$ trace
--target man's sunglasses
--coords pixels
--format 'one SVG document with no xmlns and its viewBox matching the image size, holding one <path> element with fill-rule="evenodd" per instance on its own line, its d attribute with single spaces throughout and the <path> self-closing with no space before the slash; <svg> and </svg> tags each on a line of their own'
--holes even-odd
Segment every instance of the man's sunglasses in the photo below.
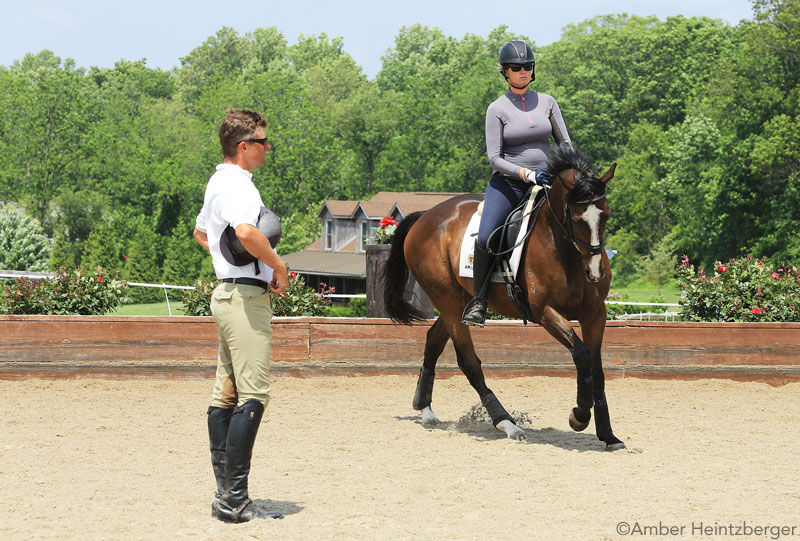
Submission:
<svg viewBox="0 0 800 541">
<path fill-rule="evenodd" d="M 268 137 L 263 137 L 265 138 L 254 139 L 256 138 L 244 140 L 242 142 L 254 143 L 258 143 L 262 145 L 262 146 L 266 146 L 268 142 Z"/>
<path fill-rule="evenodd" d="M 529 63 L 519 64 L 511 64 L 508 66 L 511 70 L 513 72 L 518 72 L 523 69 L 527 71 L 532 71 L 534 64 L 535 63 L 530 62 Z"/>
</svg>

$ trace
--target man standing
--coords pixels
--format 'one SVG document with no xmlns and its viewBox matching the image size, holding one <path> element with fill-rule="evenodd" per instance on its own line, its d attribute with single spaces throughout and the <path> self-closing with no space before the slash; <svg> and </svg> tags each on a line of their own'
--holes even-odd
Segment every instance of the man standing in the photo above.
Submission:
<svg viewBox="0 0 800 541">
<path fill-rule="evenodd" d="M 269 292 L 280 294 L 288 284 L 286 265 L 256 226 L 263 200 L 252 181 L 252 170 L 266 163 L 266 152 L 270 149 L 265 132 L 266 120 L 260 113 L 243 110 L 229 110 L 220 128 L 219 135 L 224 159 L 208 182 L 202 208 L 196 220 L 195 240 L 210 252 L 216 275 L 222 282 L 212 292 L 211 311 L 218 329 L 219 346 L 216 380 L 208 413 L 208 427 L 213 468 L 217 483 L 216 499 L 212 505 L 212 514 L 221 520 L 243 522 L 261 518 L 281 518 L 281 513 L 264 509 L 249 498 L 248 481 L 252 451 L 264 410 L 269 401 L 269 374 L 272 308 Z M 246 251 L 255 258 L 255 262 L 236 267 L 223 256 L 220 245 L 226 243 L 225 230 L 230 225 Z"/>
</svg>

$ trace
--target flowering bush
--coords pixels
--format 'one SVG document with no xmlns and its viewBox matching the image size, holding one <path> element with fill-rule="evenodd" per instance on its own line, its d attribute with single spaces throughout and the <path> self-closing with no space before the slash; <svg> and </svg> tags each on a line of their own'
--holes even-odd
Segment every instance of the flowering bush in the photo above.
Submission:
<svg viewBox="0 0 800 541">
<path fill-rule="evenodd" d="M 702 268 L 696 272 L 684 255 L 678 275 L 678 280 L 683 290 L 680 299 L 682 317 L 689 321 L 769 321 L 773 322 L 800 321 L 800 273 L 797 268 L 784 265 L 775 270 L 763 260 L 749 256 L 739 259 L 734 259 L 725 264 L 716 263 L 713 275 L 708 276 Z"/>
<path fill-rule="evenodd" d="M 391 244 L 397 225 L 397 224 L 391 216 L 387 216 L 382 218 L 377 229 L 375 229 L 375 239 L 378 244 Z"/>
<path fill-rule="evenodd" d="M 324 283 L 320 284 L 322 291 L 318 293 L 306 285 L 302 277 L 294 272 L 290 272 L 288 285 L 282 294 L 273 296 L 272 301 L 274 316 L 325 316 L 331 303 L 329 295 L 335 292 L 335 288 L 327 287 Z"/>
<path fill-rule="evenodd" d="M 99 315 L 114 311 L 127 290 L 127 284 L 107 274 L 100 268 L 93 272 L 87 272 L 80 267 L 74 269 L 61 267 L 52 280 L 43 279 L 36 281 L 25 278 L 19 278 L 11 285 L 7 285 L 2 299 L 3 311 L 9 314 Z"/>
<path fill-rule="evenodd" d="M 189 316 L 211 316 L 210 304 L 211 296 L 214 289 L 219 283 L 218 281 L 206 282 L 199 279 L 196 281 L 194 290 L 183 290 L 183 313 Z"/>
<path fill-rule="evenodd" d="M 335 289 L 321 284 L 323 292 L 317 293 L 310 287 L 306 286 L 302 277 L 294 272 L 290 272 L 287 287 L 281 295 L 272 295 L 273 316 L 317 316 L 326 315 L 331 302 L 327 295 L 334 293 Z M 186 315 L 197 316 L 204 316 L 211 315 L 210 305 L 211 295 L 218 282 L 204 282 L 198 279 L 194 290 L 187 290 L 183 291 L 184 299 L 184 305 L 183 310 Z"/>
</svg>

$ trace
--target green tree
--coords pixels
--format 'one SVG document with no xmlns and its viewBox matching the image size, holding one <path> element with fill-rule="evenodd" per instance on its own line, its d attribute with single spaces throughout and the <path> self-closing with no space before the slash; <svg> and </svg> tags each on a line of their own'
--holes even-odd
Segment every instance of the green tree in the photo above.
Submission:
<svg viewBox="0 0 800 541">
<path fill-rule="evenodd" d="M 110 273 L 121 270 L 122 264 L 122 260 L 120 256 L 118 244 L 113 235 L 111 227 L 107 224 L 105 220 L 101 220 L 98 225 L 94 228 L 83 246 L 83 253 L 81 259 L 81 265 L 86 269 L 93 270 L 101 268 Z"/>
<path fill-rule="evenodd" d="M 42 224 L 45 220 L 50 202 L 62 187 L 72 185 L 80 174 L 81 162 L 85 155 L 83 140 L 89 121 L 89 100 L 83 69 L 77 68 L 70 58 L 63 62 L 50 51 L 44 50 L 36 55 L 28 54 L 22 60 L 13 64 L 5 78 L 7 83 L 2 126 L 2 152 L 0 156 L 0 184 L 5 185 L 15 199 L 26 203 Z"/>
<path fill-rule="evenodd" d="M 299 209 L 285 218 L 281 220 L 283 234 L 281 239 L 276 248 L 277 253 L 281 255 L 298 252 L 303 250 L 320 236 L 320 223 L 318 215 L 319 210 L 322 206 L 322 201 L 311 205 L 305 209 Z"/>
<path fill-rule="evenodd" d="M 7 270 L 42 272 L 47 270 L 50 251 L 50 243 L 38 222 L 24 214 L 22 210 L 7 205 L 0 208 L 0 269 Z"/>
<path fill-rule="evenodd" d="M 61 266 L 75 267 L 81 263 L 81 258 L 84 250 L 83 246 L 94 228 L 103 220 L 109 204 L 106 196 L 91 190 L 82 190 L 74 191 L 63 189 L 52 201 L 47 218 L 44 224 L 46 231 L 50 231 L 54 238 L 54 244 L 50 266 L 54 270 Z"/>
<path fill-rule="evenodd" d="M 670 237 L 664 237 L 651 249 L 648 255 L 640 259 L 637 266 L 640 272 L 647 281 L 658 286 L 658 296 L 663 298 L 662 291 L 663 286 L 673 281 L 676 275 L 677 260 L 671 248 L 671 241 Z"/>
<path fill-rule="evenodd" d="M 171 236 L 167 239 L 164 259 L 162 281 L 167 284 L 178 285 L 192 285 L 198 280 L 211 280 L 215 278 L 213 271 L 209 273 L 207 267 L 203 265 L 203 261 L 208 258 L 208 254 L 193 238 L 192 234 L 194 226 L 182 221 L 173 230 Z"/>
<path fill-rule="evenodd" d="M 160 245 L 160 238 L 145 221 L 141 220 L 136 230 L 135 235 L 130 244 L 123 272 L 123 277 L 126 281 L 153 284 L 161 282 Z M 131 286 L 129 296 L 132 301 L 138 303 L 157 302 L 163 298 L 163 290 L 156 288 L 137 286 Z"/>
</svg>

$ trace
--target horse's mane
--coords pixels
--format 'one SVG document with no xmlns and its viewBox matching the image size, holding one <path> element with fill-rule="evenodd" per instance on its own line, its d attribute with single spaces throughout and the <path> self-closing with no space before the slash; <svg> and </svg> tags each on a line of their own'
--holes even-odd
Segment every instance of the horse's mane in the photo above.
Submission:
<svg viewBox="0 0 800 541">
<path fill-rule="evenodd" d="M 574 186 L 567 197 L 570 202 L 584 201 L 605 193 L 606 186 L 592 175 L 593 162 L 591 158 L 583 154 L 576 149 L 568 145 L 560 145 L 551 155 L 547 163 L 547 172 L 553 179 L 562 172 L 573 168 L 576 172 Z"/>
</svg>

